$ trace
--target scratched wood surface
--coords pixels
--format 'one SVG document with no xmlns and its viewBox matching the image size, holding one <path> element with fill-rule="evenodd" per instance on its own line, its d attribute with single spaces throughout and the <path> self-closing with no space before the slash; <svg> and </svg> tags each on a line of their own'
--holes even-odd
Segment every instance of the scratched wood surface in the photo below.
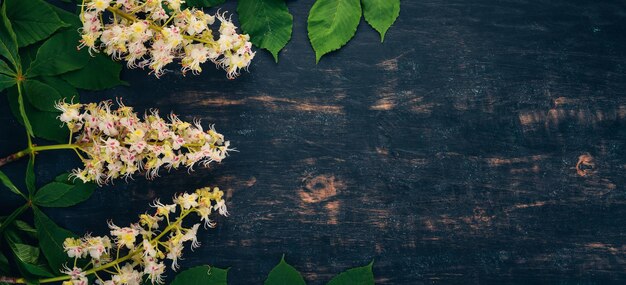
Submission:
<svg viewBox="0 0 626 285">
<path fill-rule="evenodd" d="M 155 197 L 166 197 L 178 192 L 216 184 L 226 190 L 231 217 L 220 220 L 218 228 L 202 232 L 200 249 L 187 252 L 183 267 L 204 264 L 229 267 L 231 284 L 259 284 L 284 253 L 310 284 L 323 284 L 340 271 L 375 260 L 374 273 L 379 284 L 623 284 L 626 280 L 626 197 L 624 189 L 626 161 L 626 4 L 622 1 L 530 1 L 454 0 L 402 1 L 402 14 L 381 45 L 374 31 L 363 21 L 354 39 L 342 50 L 327 56 L 317 66 L 306 36 L 306 17 L 313 0 L 288 2 L 295 19 L 294 36 L 276 65 L 267 53 L 259 52 L 248 74 L 230 82 L 208 64 L 200 77 L 171 74 L 157 80 L 138 70 L 123 72 L 131 85 L 100 93 L 83 94 L 83 102 L 119 97 L 140 110 L 155 107 L 166 113 L 172 111 L 187 119 L 202 118 L 206 124 L 213 123 L 239 150 L 218 166 L 188 174 L 184 171 L 165 173 L 156 181 L 137 180 L 101 188 L 90 200 L 74 208 L 46 211 L 61 225 L 77 232 L 105 233 L 108 218 L 120 224 L 133 221 Z M 3 155 L 21 147 L 22 131 L 2 103 L 0 118 L 3 122 L 1 143 Z M 42 153 L 37 172 L 48 178 L 77 164 L 70 153 Z M 17 202 L 9 197 L 0 202 L 4 214 Z M 22 172 L 23 161 L 10 167 L 11 174 Z"/>
</svg>

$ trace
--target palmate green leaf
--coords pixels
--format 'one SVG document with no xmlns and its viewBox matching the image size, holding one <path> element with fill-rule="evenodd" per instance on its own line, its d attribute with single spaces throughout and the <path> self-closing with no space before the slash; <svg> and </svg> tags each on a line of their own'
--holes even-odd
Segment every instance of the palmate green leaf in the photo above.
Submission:
<svg viewBox="0 0 626 285">
<path fill-rule="evenodd" d="M 214 285 L 227 285 L 227 277 L 228 269 L 221 269 L 216 267 L 206 266 L 197 266 L 181 272 L 177 274 L 175 278 L 170 285 L 187 285 L 191 284 Z"/>
<path fill-rule="evenodd" d="M 34 136 L 62 143 L 67 142 L 69 136 L 69 132 L 66 127 L 62 126 L 61 122 L 57 118 L 60 114 L 60 112 L 52 112 L 40 111 L 31 105 L 28 100 L 24 100 L 24 107 L 27 115 L 32 125 Z M 6 92 L 11 110 L 14 115 L 17 119 L 19 123 L 23 124 L 18 110 L 17 91 L 15 87 L 12 87 Z"/>
<path fill-rule="evenodd" d="M 18 47 L 17 43 L 16 36 L 12 28 L 11 24 L 6 15 L 6 2 L 3 2 L 0 8 L 0 55 L 4 57 L 18 70 L 21 68 L 20 65 L 18 53 Z"/>
<path fill-rule="evenodd" d="M 188 7 L 215 7 L 215 6 L 223 4 L 226 0 L 186 0 L 184 4 Z"/>
<path fill-rule="evenodd" d="M 89 53 L 84 49 L 77 51 L 75 47 L 79 45 L 80 35 L 76 31 L 81 25 L 80 19 L 75 15 L 55 6 L 48 5 L 52 13 L 67 25 L 43 43 L 36 51 L 36 57 L 32 56 L 33 52 L 32 48 L 28 53 L 32 58 L 29 60 L 30 64 L 28 75 L 32 77 L 40 75 L 55 75 L 78 69 L 85 66 L 90 58 Z"/>
<path fill-rule="evenodd" d="M 366 266 L 354 268 L 341 273 L 332 279 L 327 285 L 374 285 L 374 278 L 372 270 L 373 265 L 373 261 Z"/>
<path fill-rule="evenodd" d="M 274 267 L 270 272 L 267 278 L 264 283 L 264 285 L 306 285 L 305 281 L 299 272 L 292 266 L 286 263 L 283 255 L 279 264 Z"/>
<path fill-rule="evenodd" d="M 250 35 L 251 42 L 258 47 L 268 50 L 273 56 L 276 62 L 278 62 L 278 53 L 288 42 L 292 36 L 293 17 L 290 13 L 284 0 L 239 0 L 237 10 L 242 30 L 246 33 Z"/>
<path fill-rule="evenodd" d="M 361 0 L 363 7 L 363 12 L 365 20 L 376 30 L 378 31 L 381 37 L 381 42 L 383 42 L 385 34 L 389 28 L 395 21 L 399 15 L 400 9 L 400 0 Z"/>
<path fill-rule="evenodd" d="M 360 0 L 317 0 L 314 4 L 310 11 L 308 19 L 308 35 L 312 46 L 316 54 L 316 63 L 320 60 L 323 55 L 338 49 L 344 45 L 354 36 L 361 17 L 361 9 Z"/>
<path fill-rule="evenodd" d="M 96 184 L 90 183 L 84 183 L 79 180 L 68 180 L 68 174 L 62 174 L 55 179 L 55 181 L 45 185 L 37 192 L 33 200 L 33 202 L 37 205 L 45 207 L 66 207 L 75 205 L 88 199 L 97 187 Z"/>
<path fill-rule="evenodd" d="M 25 197 L 24 195 L 13 183 L 1 170 L 0 172 L 0 180 L 4 186 L 5 186 L 12 192 L 23 197 Z"/>
<path fill-rule="evenodd" d="M 11 23 L 14 31 L 16 35 L 17 43 L 21 47 L 37 42 L 46 38 L 60 28 L 68 26 L 68 24 L 64 23 L 51 8 L 49 4 L 41 0 L 5 0 L 7 8 L 6 9 L 7 16 Z"/>
<path fill-rule="evenodd" d="M 66 238 L 71 237 L 75 238 L 76 236 L 71 232 L 58 226 L 43 213 L 38 208 L 34 207 L 35 226 L 39 237 L 39 245 L 51 268 L 57 273 L 59 269 L 61 269 L 63 265 L 69 261 L 69 258 L 63 249 L 63 243 Z"/>
<path fill-rule="evenodd" d="M 90 58 L 86 66 L 80 69 L 63 74 L 61 77 L 72 85 L 77 88 L 89 90 L 102 90 L 127 83 L 121 80 L 120 79 L 120 73 L 122 69 L 121 64 L 110 59 L 102 54 L 98 54 L 94 57 Z"/>
<path fill-rule="evenodd" d="M 88 62 L 90 57 L 87 51 L 83 49 L 79 51 L 76 48 L 80 38 L 79 33 L 72 29 L 68 29 L 51 36 L 39 49 L 36 57 L 25 74 L 29 77 L 33 77 L 41 75 L 47 76 L 60 74 L 79 69 L 85 66 Z"/>
<path fill-rule="evenodd" d="M 49 85 L 34 79 L 29 79 L 23 82 L 24 90 L 26 99 L 30 102 L 30 104 L 39 110 L 44 111 L 53 112 L 57 111 L 54 106 L 62 97 L 60 93 L 54 88 Z"/>
<path fill-rule="evenodd" d="M 62 74 L 60 77 L 76 88 L 91 90 L 102 90 L 127 83 L 119 79 L 122 68 L 121 64 L 112 60 L 103 54 L 95 54 L 95 56 L 90 56 L 85 66 L 79 69 Z M 80 28 L 82 24 L 77 16 L 59 8 L 53 7 L 55 11 L 63 21 L 71 24 L 74 30 Z M 79 52 L 88 54 L 87 49 L 83 49 Z M 68 94 L 62 93 L 65 98 L 72 98 Z"/>
</svg>

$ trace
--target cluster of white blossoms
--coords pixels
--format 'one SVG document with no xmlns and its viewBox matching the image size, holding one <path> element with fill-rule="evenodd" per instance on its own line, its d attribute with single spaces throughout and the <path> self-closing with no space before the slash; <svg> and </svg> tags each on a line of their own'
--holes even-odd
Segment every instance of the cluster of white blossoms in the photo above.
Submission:
<svg viewBox="0 0 626 285">
<path fill-rule="evenodd" d="M 185 243 L 190 243 L 192 249 L 201 245 L 197 239 L 197 234 L 200 224 L 195 224 L 190 227 L 183 227 L 183 221 L 189 214 L 194 213 L 204 222 L 205 228 L 216 226 L 209 217 L 213 212 L 224 216 L 228 215 L 222 191 L 218 187 L 212 188 L 207 187 L 196 190 L 192 195 L 187 193 L 174 197 L 173 204 L 163 204 L 156 200 L 152 206 L 155 210 L 153 214 L 141 214 L 139 222 L 126 227 L 120 227 L 109 221 L 110 236 L 95 237 L 88 234 L 82 238 L 66 238 L 63 244 L 64 250 L 70 258 L 74 258 L 74 264 L 72 268 L 67 267 L 61 272 L 69 278 L 62 285 L 88 285 L 88 275 L 94 274 L 99 279 L 95 282 L 102 285 L 137 285 L 144 284 L 144 279 L 152 283 L 163 283 L 163 275 L 166 268 L 165 261 L 170 260 L 172 270 L 177 270 Z M 76 267 L 77 259 L 90 259 L 89 266 L 85 268 Z"/>
<path fill-rule="evenodd" d="M 237 33 L 236 26 L 224 14 L 209 15 L 195 8 L 181 9 L 182 0 L 86 0 L 82 8 L 81 19 L 83 24 L 79 48 L 87 47 L 90 52 L 97 52 L 101 49 L 116 60 L 125 59 L 129 68 L 140 67 L 147 67 L 158 77 L 164 73 L 165 66 L 177 59 L 181 62 L 183 74 L 190 71 L 196 75 L 203 69 L 199 66 L 209 60 L 225 70 L 229 79 L 237 77 L 242 69 L 247 69 L 255 54 L 251 49 L 249 35 Z M 214 39 L 214 31 L 210 27 L 219 20 L 218 38 Z M 112 15 L 110 23 L 102 23 L 105 10 Z"/>
<path fill-rule="evenodd" d="M 115 110 L 111 101 L 104 101 L 97 104 L 75 104 L 62 101 L 57 103 L 56 108 L 63 112 L 58 118 L 71 130 L 70 139 L 71 147 L 75 149 L 83 161 L 84 168 L 74 169 L 71 175 L 85 182 L 93 181 L 101 185 L 120 177 L 127 178 L 138 172 L 145 172 L 148 179 L 158 176 L 159 168 L 176 169 L 183 165 L 192 171 L 194 165 L 200 164 L 206 167 L 212 162 L 221 162 L 228 154 L 230 143 L 212 126 L 204 132 L 199 120 L 192 124 L 181 120 L 172 113 L 167 121 L 160 117 L 157 109 L 145 114 L 142 121 L 131 107 L 119 103 Z"/>
</svg>

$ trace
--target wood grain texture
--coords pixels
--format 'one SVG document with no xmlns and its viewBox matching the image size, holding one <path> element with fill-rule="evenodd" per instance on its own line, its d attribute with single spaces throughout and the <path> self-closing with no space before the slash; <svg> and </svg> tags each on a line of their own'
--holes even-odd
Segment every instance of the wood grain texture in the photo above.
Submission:
<svg viewBox="0 0 626 285">
<path fill-rule="evenodd" d="M 156 80 L 139 70 L 125 71 L 124 76 L 132 85 L 101 93 L 82 94 L 83 100 L 93 101 L 120 96 L 140 110 L 153 107 L 191 119 L 196 116 L 217 126 L 239 151 L 209 171 L 164 173 L 157 181 L 137 180 L 99 189 L 90 200 L 74 208 L 45 210 L 56 222 L 76 232 L 105 233 L 108 218 L 124 225 L 146 210 L 151 199 L 215 183 L 226 189 L 231 217 L 219 220 L 219 227 L 202 233 L 202 247 L 186 254 L 182 267 L 209 264 L 229 268 L 230 284 L 259 284 L 284 253 L 310 284 L 324 284 L 340 271 L 375 260 L 374 270 L 377 284 L 623 284 L 626 280 L 626 196 L 625 192 L 626 144 L 626 4 L 622 1 L 491 1 L 432 0 L 426 1 L 403 1 L 400 17 L 388 32 L 384 44 L 379 43 L 379 35 L 362 20 L 355 38 L 339 52 L 327 55 L 317 66 L 306 36 L 306 18 L 313 1 L 291 1 L 287 4 L 294 15 L 294 36 L 275 65 L 269 53 L 259 52 L 248 74 L 229 82 L 222 73 L 207 66 L 203 75 L 182 77 L 177 72 Z M 23 131 L 11 117 L 7 105 L 2 103 L 0 145 L 4 154 L 20 148 Z M 76 165 L 71 153 L 42 153 L 37 171 L 50 179 L 62 170 Z M 0 202 L 1 211 L 7 213 L 17 200 L 10 197 Z M 21 174 L 24 162 L 11 166 L 9 175 Z M 235 3 L 226 3 L 232 12 Z"/>
</svg>

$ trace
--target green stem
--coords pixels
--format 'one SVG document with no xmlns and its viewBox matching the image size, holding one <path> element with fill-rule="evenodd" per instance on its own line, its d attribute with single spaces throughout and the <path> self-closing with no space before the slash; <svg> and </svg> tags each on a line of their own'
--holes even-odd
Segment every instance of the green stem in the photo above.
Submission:
<svg viewBox="0 0 626 285">
<path fill-rule="evenodd" d="M 93 274 L 99 271 L 105 270 L 115 266 L 130 259 L 144 249 L 140 248 L 137 248 L 126 255 L 113 261 L 98 267 L 88 270 L 84 272 L 86 276 Z M 153 243 L 161 238 L 168 233 L 182 221 L 188 214 L 192 212 L 191 209 L 185 213 L 181 213 L 181 215 L 173 223 L 169 225 L 158 235 L 149 241 Z M 40 279 L 38 283 L 48 283 L 69 280 L 72 278 L 68 275 L 63 275 L 65 276 L 61 276 L 50 278 Z M 23 284 L 27 281 L 23 278 L 18 278 L 11 281 L 17 284 Z"/>
<path fill-rule="evenodd" d="M 175 12 L 174 14 L 169 17 L 166 22 L 165 22 L 160 26 L 162 27 L 166 27 L 171 21 L 172 20 L 175 18 L 176 14 Z"/>
<path fill-rule="evenodd" d="M 33 145 L 30 147 L 23 150 L 0 159 L 0 167 L 5 165 L 9 163 L 20 159 L 28 155 L 36 152 L 49 150 L 70 149 L 79 149 L 79 146 L 74 144 L 59 144 L 55 145 L 51 145 L 37 146 Z"/>
<path fill-rule="evenodd" d="M 49 150 L 70 149 L 78 149 L 79 147 L 78 145 L 72 144 L 57 144 L 55 145 L 33 146 L 32 149 L 33 153 L 34 152 Z"/>
<path fill-rule="evenodd" d="M 19 111 L 27 131 L 27 136 L 28 144 L 29 148 L 32 147 L 32 141 L 31 136 L 34 136 L 33 130 L 29 120 L 26 114 L 24 102 L 24 98 L 22 89 L 23 79 L 24 81 L 23 75 L 19 74 L 18 75 L 17 79 L 18 99 Z"/>
</svg>

